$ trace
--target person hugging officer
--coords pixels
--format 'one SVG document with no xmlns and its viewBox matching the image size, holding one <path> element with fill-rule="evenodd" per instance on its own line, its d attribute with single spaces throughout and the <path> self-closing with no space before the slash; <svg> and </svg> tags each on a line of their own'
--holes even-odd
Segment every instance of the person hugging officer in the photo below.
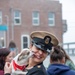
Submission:
<svg viewBox="0 0 75 75">
<path fill-rule="evenodd" d="M 52 34 L 48 32 L 44 31 L 35 31 L 30 34 L 31 39 L 31 43 L 29 49 L 34 53 L 32 57 L 30 57 L 28 65 L 26 68 L 28 71 L 26 75 L 47 75 L 46 70 L 43 64 L 43 62 L 47 56 L 50 52 L 50 49 L 51 51 L 53 46 L 57 46 L 58 44 L 59 43 L 57 38 Z M 11 70 L 8 68 L 11 66 L 7 66 L 7 63 L 5 66 L 5 75 L 10 75 L 10 71 L 9 72 L 9 74 L 7 70 L 6 72 L 6 67 L 8 70 Z"/>
</svg>

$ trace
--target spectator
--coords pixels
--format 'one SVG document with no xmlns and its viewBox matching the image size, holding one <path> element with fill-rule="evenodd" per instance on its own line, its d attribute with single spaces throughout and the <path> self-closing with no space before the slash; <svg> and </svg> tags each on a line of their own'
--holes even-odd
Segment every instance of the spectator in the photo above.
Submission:
<svg viewBox="0 0 75 75">
<path fill-rule="evenodd" d="M 16 51 L 17 53 L 16 49 L 17 51 L 16 45 L 14 41 L 10 41 L 9 46 L 10 51 L 12 51 L 14 58 L 16 55 Z"/>
<path fill-rule="evenodd" d="M 65 64 L 65 55 L 63 51 L 62 52 L 61 48 L 58 47 L 60 46 L 56 46 L 56 48 L 55 46 L 50 55 L 50 62 L 51 64 L 47 70 L 48 75 L 75 75 L 75 71 L 70 69 L 68 65 L 67 67 Z"/>
<path fill-rule="evenodd" d="M 13 56 L 11 51 L 7 48 L 0 48 L 0 75 L 4 75 L 4 67 L 6 62 L 11 62 L 12 59 L 12 55 Z"/>
<path fill-rule="evenodd" d="M 65 64 L 71 68 L 73 70 L 75 70 L 75 66 L 73 62 L 70 58 L 69 56 L 61 46 L 57 46 L 64 52 L 65 56 Z"/>
</svg>

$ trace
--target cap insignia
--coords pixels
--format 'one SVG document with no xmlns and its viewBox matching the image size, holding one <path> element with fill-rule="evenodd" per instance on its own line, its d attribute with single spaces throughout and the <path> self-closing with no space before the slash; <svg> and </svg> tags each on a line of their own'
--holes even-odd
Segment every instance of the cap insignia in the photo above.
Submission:
<svg viewBox="0 0 75 75">
<path fill-rule="evenodd" d="M 44 39 L 45 43 L 45 44 L 49 44 L 51 40 L 51 37 L 47 36 L 46 35 Z"/>
</svg>

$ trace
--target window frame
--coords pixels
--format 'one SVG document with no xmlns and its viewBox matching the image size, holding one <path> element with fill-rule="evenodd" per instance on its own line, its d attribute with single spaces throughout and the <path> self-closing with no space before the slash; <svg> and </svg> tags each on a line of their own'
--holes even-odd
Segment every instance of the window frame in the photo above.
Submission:
<svg viewBox="0 0 75 75">
<path fill-rule="evenodd" d="M 30 35 L 22 35 L 21 38 L 21 49 L 23 50 L 24 49 L 23 44 L 24 44 L 23 39 L 23 37 L 27 37 L 27 42 L 28 40 L 27 45 L 28 46 L 27 49 L 29 46 L 29 41 L 30 43 L 29 36 Z"/>
<path fill-rule="evenodd" d="M 49 12 L 48 15 L 48 25 L 51 26 L 55 26 L 55 13 L 53 12 Z M 49 24 L 49 21 L 53 21 L 52 25 L 50 22 Z M 50 13 L 52 16 L 53 17 L 49 17 Z"/>
<path fill-rule="evenodd" d="M 32 14 L 32 22 L 33 26 L 39 26 L 40 22 L 40 15 L 38 11 L 33 11 Z M 39 23 L 34 23 L 34 20 L 37 20 L 38 22 Z M 37 12 L 37 17 L 34 17 L 34 13 L 35 15 Z"/>
<path fill-rule="evenodd" d="M 14 21 L 14 25 L 21 25 L 21 12 L 19 10 L 15 10 L 14 13 Z M 17 11 L 19 14 L 19 16 L 17 17 L 15 16 L 16 14 Z M 17 19 L 19 19 L 19 23 L 16 23 L 15 19 L 16 20 Z"/>
</svg>

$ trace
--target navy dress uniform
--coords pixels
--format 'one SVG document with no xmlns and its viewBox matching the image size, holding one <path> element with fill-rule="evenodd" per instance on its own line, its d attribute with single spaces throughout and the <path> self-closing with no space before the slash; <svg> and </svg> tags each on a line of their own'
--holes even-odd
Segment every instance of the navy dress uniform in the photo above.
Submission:
<svg viewBox="0 0 75 75">
<path fill-rule="evenodd" d="M 29 69 L 27 74 L 25 75 L 47 75 L 45 67 L 44 68 L 43 63 L 40 63 L 36 65 L 31 69 Z"/>
<path fill-rule="evenodd" d="M 50 53 L 50 51 L 54 45 L 55 46 L 59 44 L 57 43 L 59 43 L 57 38 L 52 34 L 48 32 L 44 31 L 36 31 L 32 32 L 30 36 L 31 38 L 32 44 L 34 45 L 41 50 L 45 51 L 49 53 Z M 38 64 L 33 67 L 34 68 L 29 69 L 27 74 L 25 75 L 47 75 L 46 70 L 43 64 L 43 62 L 42 62 Z"/>
</svg>

